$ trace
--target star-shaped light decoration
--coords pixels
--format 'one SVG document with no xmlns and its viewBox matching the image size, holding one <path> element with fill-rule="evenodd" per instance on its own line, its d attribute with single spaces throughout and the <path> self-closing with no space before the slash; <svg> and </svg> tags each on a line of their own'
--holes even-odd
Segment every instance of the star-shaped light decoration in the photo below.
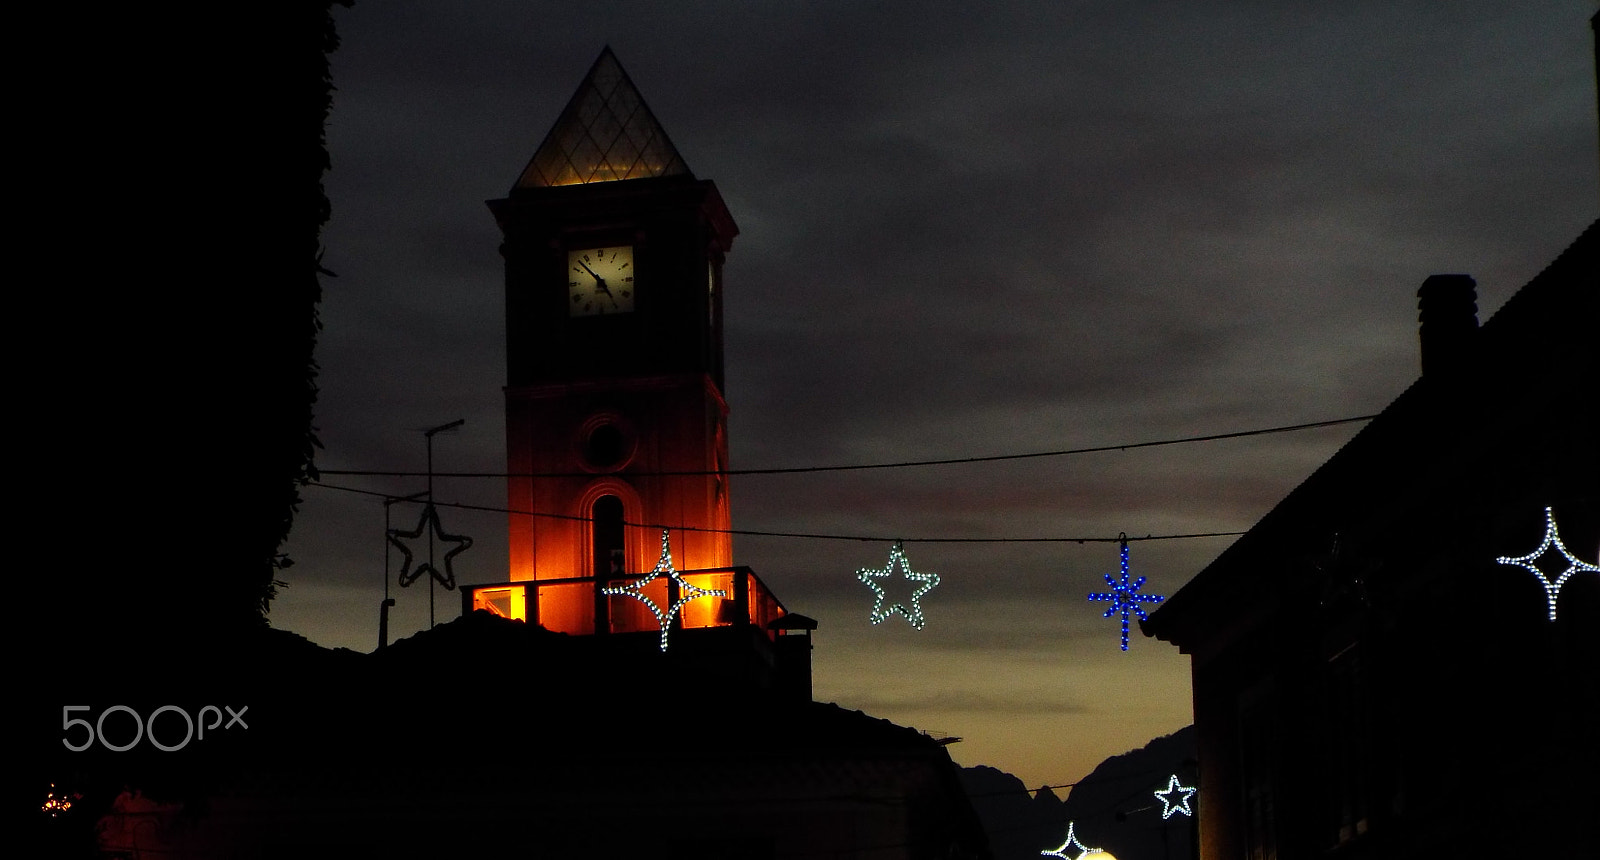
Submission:
<svg viewBox="0 0 1600 860">
<path fill-rule="evenodd" d="M 1068 832 L 1064 843 L 1056 849 L 1041 851 L 1041 856 L 1052 856 L 1066 860 L 1077 860 L 1086 856 L 1104 853 L 1102 849 L 1086 847 L 1077 840 L 1074 830 L 1075 822 L 1069 822 Z"/>
<path fill-rule="evenodd" d="M 1147 580 L 1142 575 L 1130 584 L 1129 579 L 1128 544 L 1125 534 L 1120 537 L 1120 561 L 1121 571 L 1120 582 L 1107 573 L 1103 576 L 1111 588 L 1111 592 L 1091 593 L 1086 598 L 1091 601 L 1109 601 L 1111 605 L 1104 614 L 1105 619 L 1121 613 L 1121 651 L 1129 651 L 1129 613 L 1135 614 L 1142 620 L 1147 618 L 1146 612 L 1138 605 L 1142 602 L 1158 603 L 1164 600 L 1164 596 L 1140 594 L 1139 590 Z"/>
<path fill-rule="evenodd" d="M 668 648 L 668 636 L 672 619 L 684 605 L 695 599 L 711 596 L 727 598 L 727 591 L 719 589 L 710 591 L 686 582 L 674 568 L 670 548 L 668 530 L 663 529 L 661 554 L 656 566 L 649 574 L 619 587 L 610 587 L 603 589 L 603 594 L 631 596 L 641 601 L 650 609 L 657 619 L 660 630 L 660 648 L 664 653 Z M 644 593 L 644 586 L 664 575 L 677 585 L 680 597 L 665 611 L 651 598 Z"/>
<path fill-rule="evenodd" d="M 1582 561 L 1572 554 L 1561 541 L 1551 508 L 1546 506 L 1546 532 L 1540 545 L 1528 554 L 1518 557 L 1500 557 L 1495 560 L 1500 564 L 1520 566 L 1534 574 L 1540 581 L 1545 589 L 1548 605 L 1548 617 L 1551 622 L 1557 619 L 1557 598 L 1562 587 L 1571 576 L 1580 572 L 1600 572 L 1600 566 Z M 1536 563 L 1553 546 L 1566 561 L 1568 565 L 1553 582 Z"/>
<path fill-rule="evenodd" d="M 443 529 L 435 507 L 430 502 L 425 505 L 416 528 L 410 531 L 390 529 L 387 534 L 388 541 L 401 551 L 403 558 L 398 580 L 401 587 L 408 587 L 424 575 L 430 575 L 448 590 L 454 590 L 456 585 L 453 569 L 453 558 L 471 547 L 473 542 L 469 536 L 447 534 Z M 443 572 L 433 566 L 431 559 L 412 569 L 413 553 L 400 539 L 419 539 L 430 527 L 435 538 L 442 542 L 456 544 L 443 557 Z"/>
<path fill-rule="evenodd" d="M 905 617 L 912 627 L 919 630 L 924 626 L 924 618 L 920 605 L 920 598 L 939 584 L 941 578 L 936 574 L 911 571 L 905 555 L 902 542 L 897 541 L 891 550 L 888 565 L 883 569 L 858 569 L 857 577 L 875 592 L 875 601 L 870 621 L 875 625 L 887 619 L 890 615 L 898 613 Z M 896 566 L 902 571 L 905 579 L 921 583 L 913 592 L 909 600 L 909 609 L 905 604 L 895 602 L 884 608 L 887 596 L 883 587 L 878 581 L 893 576 Z"/>
<path fill-rule="evenodd" d="M 1187 816 L 1192 816 L 1193 812 L 1190 806 L 1190 799 L 1197 792 L 1196 788 L 1184 786 L 1180 783 L 1176 775 L 1171 775 L 1166 789 L 1154 792 L 1154 796 L 1164 804 L 1163 815 L 1164 820 L 1175 814 L 1181 814 Z"/>
<path fill-rule="evenodd" d="M 1320 579 L 1318 606 L 1323 612 L 1337 612 L 1341 610 L 1365 611 L 1371 608 L 1371 602 L 1366 583 L 1368 576 L 1377 566 L 1369 560 L 1358 560 L 1352 555 L 1347 553 L 1341 534 L 1334 532 L 1327 552 L 1310 560 L 1310 564 Z"/>
</svg>

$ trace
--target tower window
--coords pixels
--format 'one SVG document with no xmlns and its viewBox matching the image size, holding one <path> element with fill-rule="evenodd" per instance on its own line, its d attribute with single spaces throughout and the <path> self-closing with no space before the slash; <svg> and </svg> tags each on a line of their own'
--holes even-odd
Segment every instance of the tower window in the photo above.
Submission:
<svg viewBox="0 0 1600 860">
<path fill-rule="evenodd" d="M 624 460 L 627 452 L 627 441 L 622 431 L 616 424 L 604 423 L 591 430 L 584 441 L 584 457 L 593 467 L 604 468 L 616 466 Z"/>
<path fill-rule="evenodd" d="M 607 495 L 596 500 L 592 509 L 593 557 L 595 578 L 599 587 L 605 587 L 599 583 L 606 579 L 620 576 L 625 573 L 624 539 L 624 509 L 621 500 L 617 496 Z"/>
<path fill-rule="evenodd" d="M 594 613 L 594 632 L 598 634 L 608 632 L 613 624 L 609 607 L 609 597 L 603 592 L 614 580 L 625 572 L 624 536 L 624 506 L 617 496 L 607 495 L 597 499 L 591 508 L 592 562 Z"/>
</svg>

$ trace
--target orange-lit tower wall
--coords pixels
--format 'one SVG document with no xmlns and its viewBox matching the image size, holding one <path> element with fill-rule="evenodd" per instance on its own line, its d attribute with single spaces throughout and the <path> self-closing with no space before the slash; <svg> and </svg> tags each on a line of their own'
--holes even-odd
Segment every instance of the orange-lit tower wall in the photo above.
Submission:
<svg viewBox="0 0 1600 860">
<path fill-rule="evenodd" d="M 488 203 L 503 233 L 508 364 L 506 393 L 511 581 L 595 578 L 589 595 L 569 588 L 539 594 L 541 617 L 591 618 L 596 632 L 619 629 L 598 592 L 610 575 L 651 571 L 661 551 L 661 529 L 669 528 L 676 570 L 724 568 L 732 565 L 727 482 L 727 408 L 723 395 L 722 264 L 738 230 L 712 182 L 694 178 L 608 48 L 600 57 L 507 197 Z"/>
</svg>

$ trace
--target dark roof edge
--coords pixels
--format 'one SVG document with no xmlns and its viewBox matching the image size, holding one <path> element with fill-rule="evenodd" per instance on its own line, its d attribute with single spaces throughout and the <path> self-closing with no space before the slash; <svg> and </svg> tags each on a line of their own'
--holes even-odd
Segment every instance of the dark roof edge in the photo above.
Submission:
<svg viewBox="0 0 1600 860">
<path fill-rule="evenodd" d="M 1275 544 L 1293 530 L 1291 525 L 1301 516 L 1314 511 L 1323 493 L 1338 488 L 1341 474 L 1416 431 L 1432 380 L 1418 378 L 1356 435 L 1280 501 L 1253 526 L 1139 624 L 1145 635 L 1172 642 L 1181 637 L 1186 615 L 1192 607 L 1200 605 L 1206 594 L 1233 581 L 1235 571 L 1263 560 Z M 1480 329 L 1479 349 L 1489 354 L 1504 345 L 1519 320 L 1557 309 L 1557 290 L 1542 288 L 1579 272 L 1586 263 L 1593 270 L 1600 255 L 1600 220 L 1595 220 L 1563 250 L 1560 255 L 1511 296 Z M 1593 325 L 1593 318 L 1584 321 L 1567 314 L 1557 317 L 1570 326 Z"/>
</svg>

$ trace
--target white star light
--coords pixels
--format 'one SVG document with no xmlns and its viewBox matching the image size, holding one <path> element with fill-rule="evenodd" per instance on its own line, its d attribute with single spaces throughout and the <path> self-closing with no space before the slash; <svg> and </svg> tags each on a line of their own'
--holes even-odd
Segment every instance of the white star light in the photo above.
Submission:
<svg viewBox="0 0 1600 860">
<path fill-rule="evenodd" d="M 727 597 L 726 591 L 704 589 L 686 582 L 674 568 L 669 545 L 669 532 L 664 529 L 662 533 L 662 549 L 660 559 L 650 574 L 619 587 L 610 587 L 603 589 L 603 594 L 631 596 L 643 602 L 656 616 L 661 633 L 660 648 L 664 653 L 668 648 L 668 636 L 671 620 L 683 606 L 695 599 L 708 596 Z M 680 596 L 665 612 L 648 596 L 643 593 L 644 586 L 664 574 L 678 585 Z"/>
<path fill-rule="evenodd" d="M 1089 848 L 1078 842 L 1074 832 L 1075 823 L 1069 821 L 1069 827 L 1066 839 L 1061 846 L 1053 850 L 1041 851 L 1041 856 L 1052 856 L 1066 860 L 1078 860 L 1086 856 L 1105 853 L 1100 848 Z M 1071 854 L 1065 853 L 1070 849 L 1075 852 Z"/>
<path fill-rule="evenodd" d="M 891 550 L 889 564 L 883 569 L 858 569 L 857 577 L 875 592 L 875 601 L 870 621 L 877 625 L 898 611 L 914 628 L 920 630 L 925 624 L 919 601 L 922 596 L 939 584 L 940 578 L 936 573 L 916 573 L 910 569 L 901 543 L 897 542 Z M 897 565 L 903 572 L 905 579 L 922 583 L 909 598 L 910 607 L 896 602 L 884 608 L 886 593 L 877 580 L 891 577 Z"/>
<path fill-rule="evenodd" d="M 1189 804 L 1191 797 L 1197 792 L 1196 788 L 1182 786 L 1175 774 L 1169 777 L 1169 784 L 1166 789 L 1154 792 L 1154 796 L 1164 804 L 1163 815 L 1164 820 L 1177 813 L 1187 816 L 1192 816 L 1193 812 Z M 1182 795 L 1176 801 L 1172 800 L 1175 795 Z"/>
<path fill-rule="evenodd" d="M 1496 559 L 1497 563 L 1522 567 L 1535 575 L 1543 585 L 1547 596 L 1549 620 L 1555 621 L 1557 616 L 1557 598 L 1562 587 L 1573 574 L 1580 572 L 1600 572 L 1600 566 L 1582 561 L 1574 556 L 1561 542 L 1551 508 L 1546 506 L 1546 530 L 1542 543 L 1529 554 L 1518 557 L 1500 557 Z M 1553 545 L 1568 562 L 1568 567 L 1553 581 L 1535 564 Z"/>
</svg>

